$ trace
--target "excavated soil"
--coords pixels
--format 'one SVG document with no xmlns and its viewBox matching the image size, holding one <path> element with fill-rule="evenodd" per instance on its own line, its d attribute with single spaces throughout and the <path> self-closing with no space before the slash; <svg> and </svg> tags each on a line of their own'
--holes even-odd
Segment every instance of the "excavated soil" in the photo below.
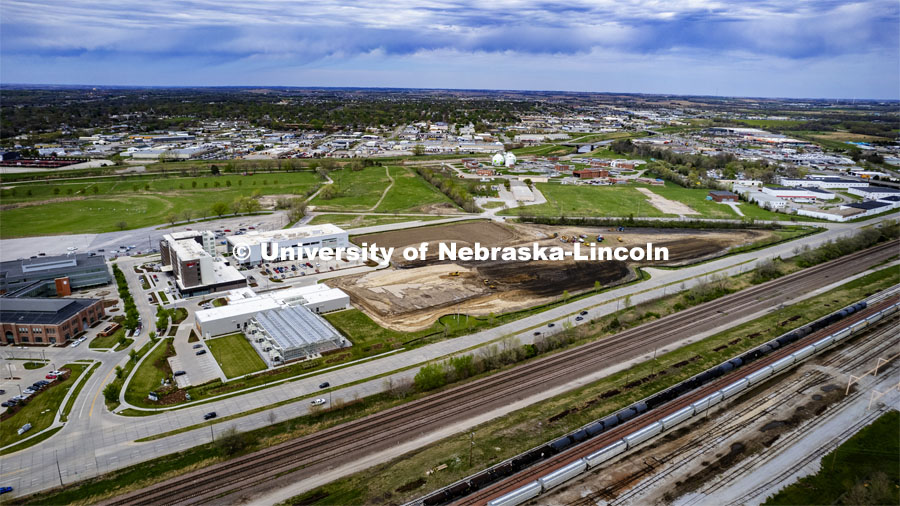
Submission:
<svg viewBox="0 0 900 506">
<path fill-rule="evenodd" d="M 477 221 L 393 231 L 353 237 L 354 242 L 396 248 L 391 267 L 363 274 L 334 279 L 329 282 L 349 293 L 354 304 L 383 326 L 397 330 L 412 331 L 427 328 L 442 315 L 452 312 L 462 312 L 473 315 L 498 314 L 527 308 L 557 300 L 565 293 L 576 295 L 593 289 L 598 281 L 605 288 L 635 279 L 634 266 L 683 265 L 719 256 L 732 247 L 762 239 L 771 232 L 755 230 L 729 230 L 717 231 L 634 229 L 620 232 L 594 227 L 562 227 Z M 605 239 L 601 246 L 644 246 L 648 243 L 669 249 L 669 262 L 574 261 L 570 257 L 563 261 L 535 261 L 525 262 L 487 261 L 454 262 L 437 259 L 438 243 L 456 243 L 458 247 L 479 244 L 485 247 L 510 246 L 530 246 L 534 242 L 546 247 L 559 246 L 571 251 L 573 244 L 561 242 L 555 235 L 568 237 L 584 234 L 588 236 L 582 250 L 600 234 Z M 426 260 L 410 262 L 402 259 L 402 248 L 429 243 L 429 255 Z"/>
</svg>

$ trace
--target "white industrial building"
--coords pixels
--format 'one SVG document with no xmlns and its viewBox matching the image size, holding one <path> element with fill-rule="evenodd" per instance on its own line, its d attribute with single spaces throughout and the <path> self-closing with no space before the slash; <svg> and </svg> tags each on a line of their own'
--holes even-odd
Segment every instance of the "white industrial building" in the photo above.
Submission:
<svg viewBox="0 0 900 506">
<path fill-rule="evenodd" d="M 252 319 L 259 313 L 275 309 L 296 306 L 303 306 L 315 314 L 319 314 L 349 308 L 350 304 L 349 295 L 337 288 L 331 288 L 324 284 L 315 284 L 307 286 L 296 287 L 257 294 L 250 288 L 234 290 L 226 295 L 227 305 L 196 312 L 196 326 L 201 335 L 205 337 L 216 336 L 246 330 Z"/>
<path fill-rule="evenodd" d="M 332 224 L 322 224 L 297 227 L 289 229 L 260 232 L 261 231 L 252 231 L 242 235 L 227 236 L 227 246 L 230 253 L 237 247 L 242 246 L 249 249 L 249 257 L 240 263 L 251 265 L 258 265 L 267 261 L 263 259 L 262 250 L 263 244 L 268 243 L 279 251 L 286 248 L 330 248 L 347 247 L 351 245 L 346 231 Z"/>
<path fill-rule="evenodd" d="M 732 187 L 734 192 L 744 195 L 748 201 L 755 203 L 761 207 L 772 210 L 785 209 L 788 205 L 788 201 L 771 194 L 763 192 L 761 188 L 754 186 L 743 186 L 735 183 Z"/>
<path fill-rule="evenodd" d="M 794 187 L 829 189 L 842 189 L 866 187 L 869 186 L 869 183 L 852 179 L 827 176 L 813 176 L 801 179 L 781 177 L 781 184 L 785 186 Z"/>
<path fill-rule="evenodd" d="M 872 186 L 861 188 L 849 188 L 847 192 L 864 198 L 870 200 L 876 200 L 888 197 L 896 196 L 900 196 L 900 189 Z"/>
<path fill-rule="evenodd" d="M 825 191 L 818 188 L 802 187 L 763 187 L 762 192 L 777 198 L 798 202 L 813 202 L 817 200 L 832 200 L 838 197 L 834 193 Z"/>
</svg>

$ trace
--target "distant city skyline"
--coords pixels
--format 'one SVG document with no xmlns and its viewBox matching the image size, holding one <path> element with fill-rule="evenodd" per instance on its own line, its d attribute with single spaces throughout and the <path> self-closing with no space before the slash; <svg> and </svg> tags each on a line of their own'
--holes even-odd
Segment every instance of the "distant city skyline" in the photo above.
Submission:
<svg viewBox="0 0 900 506">
<path fill-rule="evenodd" d="M 753 2 L 695 0 L 684 2 L 576 1 L 561 4 L 507 0 L 484 3 L 463 1 L 299 2 L 256 1 L 234 5 L 203 0 L 105 3 L 94 0 L 79 2 L 5 0 L 0 7 L 0 79 L 2 83 L 156 86 L 273 86 L 531 90 L 797 98 L 900 99 L 900 4 L 894 0 L 801 2 L 781 0 Z"/>
</svg>

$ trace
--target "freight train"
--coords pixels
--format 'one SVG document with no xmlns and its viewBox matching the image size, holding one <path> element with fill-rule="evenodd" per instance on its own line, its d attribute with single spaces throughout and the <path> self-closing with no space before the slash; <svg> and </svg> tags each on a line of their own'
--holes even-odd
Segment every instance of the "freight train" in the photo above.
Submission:
<svg viewBox="0 0 900 506">
<path fill-rule="evenodd" d="M 603 433 L 715 380 L 774 351 L 831 325 L 867 307 L 867 301 L 862 301 L 794 330 L 662 391 L 546 444 L 523 453 L 480 473 L 424 497 L 421 504 L 432 506 L 446 503 L 472 493 Z M 742 378 L 711 394 L 583 458 L 577 460 L 501 497 L 489 502 L 488 506 L 512 506 L 520 504 L 574 477 L 607 461 L 663 432 L 669 430 L 706 410 L 798 362 L 829 347 L 862 329 L 897 311 L 900 303 L 894 304 L 860 321 L 848 326 Z"/>
</svg>

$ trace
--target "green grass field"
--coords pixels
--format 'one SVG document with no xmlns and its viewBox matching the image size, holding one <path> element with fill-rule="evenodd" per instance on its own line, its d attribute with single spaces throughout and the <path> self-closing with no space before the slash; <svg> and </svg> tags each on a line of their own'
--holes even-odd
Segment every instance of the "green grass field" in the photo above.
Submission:
<svg viewBox="0 0 900 506">
<path fill-rule="evenodd" d="M 736 219 L 740 218 L 729 206 L 705 199 L 710 189 L 701 188 L 695 189 L 682 187 L 667 181 L 664 186 L 633 184 L 608 186 L 564 185 L 549 183 L 538 183 L 537 187 L 547 199 L 548 203 L 500 211 L 502 215 L 565 216 L 627 217 L 632 214 L 637 217 L 651 217 L 676 216 L 663 213 L 651 205 L 645 195 L 636 188 L 645 188 L 662 197 L 685 204 L 701 214 L 688 216 L 701 218 Z M 745 215 L 750 218 L 772 220 L 787 220 L 788 216 L 772 212 L 747 203 L 741 203 L 740 208 Z"/>
<path fill-rule="evenodd" d="M 127 386 L 125 393 L 125 398 L 128 403 L 141 407 L 153 407 L 157 405 L 147 401 L 147 394 L 161 387 L 161 381 L 171 375 L 171 370 L 166 359 L 170 354 L 174 356 L 173 339 L 167 338 L 153 349 L 143 361 L 135 372 Z"/>
<path fill-rule="evenodd" d="M 51 386 L 31 398 L 28 403 L 15 414 L 0 424 L 0 446 L 6 446 L 17 442 L 45 429 L 51 425 L 66 394 L 78 377 L 89 364 L 72 363 L 61 367 L 71 371 L 69 376 L 66 380 L 61 382 L 57 381 Z M 21 435 L 17 434 L 18 429 L 28 422 L 33 428 Z"/>
<path fill-rule="evenodd" d="M 497 214 L 504 215 L 518 215 L 516 214 L 543 216 L 627 216 L 632 213 L 636 216 L 648 216 L 661 217 L 665 215 L 649 204 L 646 197 L 630 185 L 612 186 L 587 186 L 565 185 L 550 183 L 537 183 L 536 186 L 547 199 L 548 203 L 505 210 Z"/>
<path fill-rule="evenodd" d="M 107 181 L 96 183 L 24 183 L 2 191 L 3 203 L 53 200 L 44 204 L 0 211 L 0 238 L 6 238 L 73 233 L 98 233 L 118 230 L 122 228 L 129 229 L 163 224 L 172 212 L 182 221 L 185 212 L 191 211 L 193 219 L 212 216 L 211 207 L 216 202 L 230 203 L 240 197 L 250 197 L 257 189 L 262 194 L 304 194 L 319 184 L 318 176 L 309 171 L 283 174 L 261 174 L 250 176 L 229 176 L 185 178 L 163 178 L 138 182 L 124 181 Z M 70 195 L 66 192 L 69 186 L 87 191 Z M 53 194 L 53 188 L 64 188 L 59 194 Z M 93 193 L 93 186 L 99 189 L 98 193 Z M 149 191 L 143 188 L 149 184 Z"/>
<path fill-rule="evenodd" d="M 393 166 L 388 168 L 395 182 L 375 211 L 384 213 L 399 212 L 418 212 L 433 204 L 446 204 L 451 208 L 458 208 L 444 194 L 421 178 L 410 169 L 403 167 Z"/>
<path fill-rule="evenodd" d="M 890 411 L 860 431 L 839 447 L 821 459 L 821 467 L 818 473 L 801 478 L 795 483 L 783 489 L 763 504 L 767 505 L 828 504 L 900 504 L 900 438 L 897 433 L 900 428 L 900 412 Z"/>
<path fill-rule="evenodd" d="M 371 166 L 359 171 L 353 171 L 349 169 L 336 170 L 329 174 L 338 192 L 334 198 L 326 199 L 320 195 L 313 199 L 310 203 L 320 210 L 353 211 L 366 211 L 372 208 L 378 201 L 390 183 L 385 168 L 381 166 Z"/>
<path fill-rule="evenodd" d="M 440 216 L 409 216 L 361 215 L 323 214 L 314 217 L 309 223 L 314 224 L 331 223 L 340 227 L 349 229 L 356 228 L 414 221 L 431 221 L 443 218 Z"/>
<path fill-rule="evenodd" d="M 205 341 L 208 347 L 222 369 L 227 378 L 232 378 L 266 369 L 266 365 L 243 334 L 238 333 Z"/>
<path fill-rule="evenodd" d="M 93 349 L 106 349 L 115 347 L 120 339 L 125 333 L 125 329 L 121 327 L 110 335 L 105 337 L 96 337 L 89 342 L 89 347 Z"/>
</svg>

